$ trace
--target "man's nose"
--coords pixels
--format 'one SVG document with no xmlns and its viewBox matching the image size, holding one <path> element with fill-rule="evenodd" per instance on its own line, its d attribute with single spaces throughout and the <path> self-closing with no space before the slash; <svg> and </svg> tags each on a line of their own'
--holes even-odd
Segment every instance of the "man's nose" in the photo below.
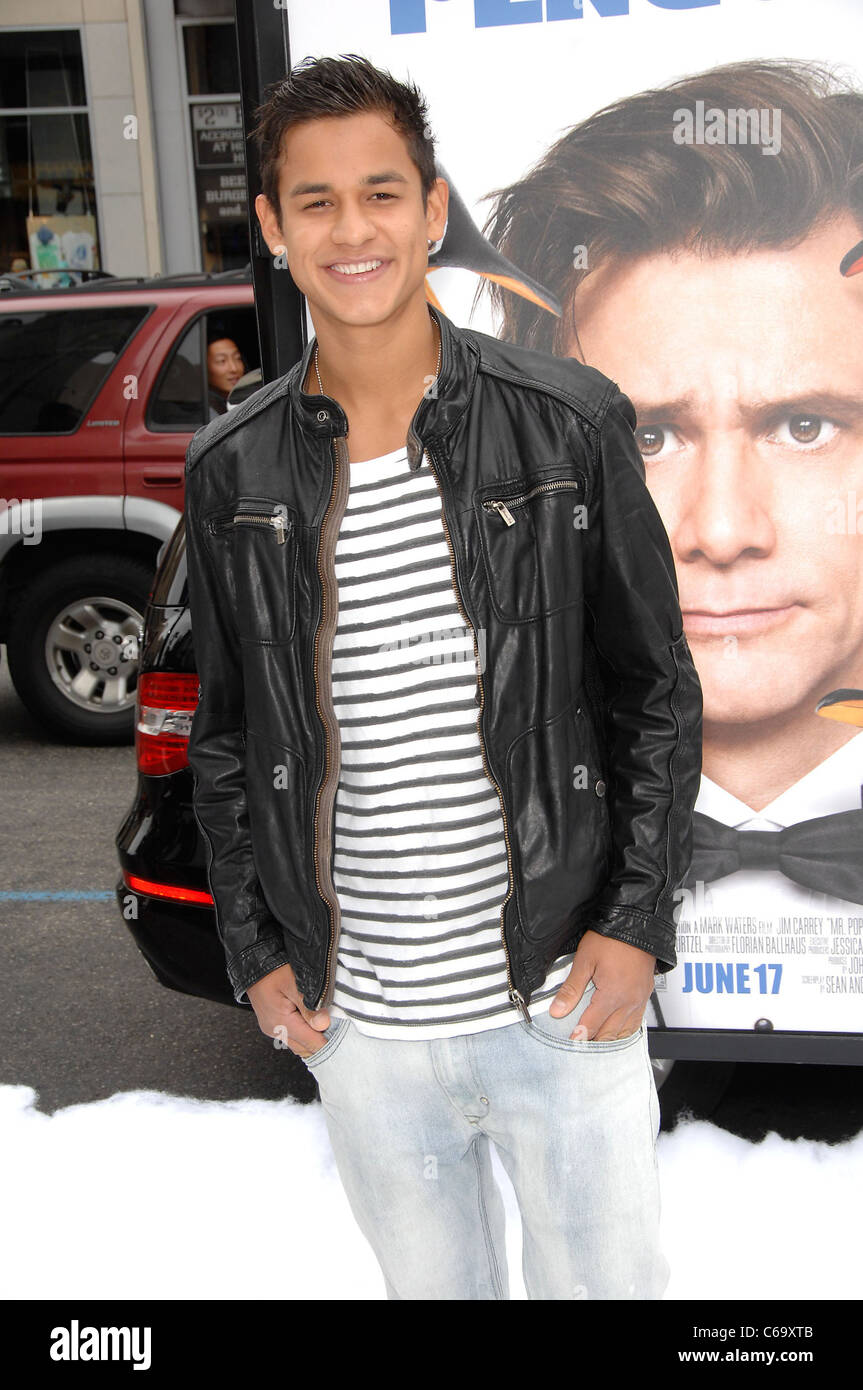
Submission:
<svg viewBox="0 0 863 1390">
<path fill-rule="evenodd" d="M 732 430 L 724 433 L 708 433 L 682 492 L 675 548 L 683 554 L 697 550 L 717 564 L 730 564 L 743 552 L 768 554 L 775 543 L 775 527 L 770 505 L 772 493 L 756 451 L 743 431 Z"/>
<path fill-rule="evenodd" d="M 331 232 L 333 240 L 340 243 L 361 243 L 374 234 L 374 225 L 370 216 L 362 207 L 351 204 L 344 204 L 339 211 L 334 221 Z"/>
</svg>

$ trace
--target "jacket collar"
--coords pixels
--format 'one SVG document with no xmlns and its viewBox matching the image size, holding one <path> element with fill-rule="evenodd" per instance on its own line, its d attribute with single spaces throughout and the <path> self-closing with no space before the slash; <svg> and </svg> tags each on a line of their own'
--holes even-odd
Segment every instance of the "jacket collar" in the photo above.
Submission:
<svg viewBox="0 0 863 1390">
<path fill-rule="evenodd" d="M 406 441 L 409 465 L 414 470 L 421 466 L 425 445 L 450 431 L 466 409 L 473 391 L 479 360 L 478 349 L 464 332 L 455 326 L 443 312 L 429 305 L 429 311 L 439 325 L 441 336 L 441 367 L 433 393 L 422 397 L 408 430 Z M 293 409 L 302 427 L 310 434 L 326 437 L 348 434 L 348 423 L 343 409 L 335 399 L 319 393 L 308 394 L 302 388 L 310 368 L 317 340 L 313 337 L 304 351 L 302 357 L 289 374 L 289 393 Z"/>
</svg>

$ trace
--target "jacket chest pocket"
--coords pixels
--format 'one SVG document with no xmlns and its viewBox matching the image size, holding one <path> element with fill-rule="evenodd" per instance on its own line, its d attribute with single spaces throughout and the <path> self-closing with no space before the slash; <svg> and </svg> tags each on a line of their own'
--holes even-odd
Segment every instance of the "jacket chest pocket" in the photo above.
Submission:
<svg viewBox="0 0 863 1390">
<path fill-rule="evenodd" d="M 582 555 L 581 534 L 584 522 L 584 482 L 579 476 L 571 476 L 539 477 L 527 482 L 490 485 L 477 493 L 474 505 L 492 605 L 501 621 L 516 622 L 540 619 L 582 601 Z"/>
<path fill-rule="evenodd" d="M 221 560 L 233 595 L 237 628 L 241 639 L 256 642 L 289 642 L 293 638 L 296 620 L 296 572 L 298 541 L 298 521 L 296 511 L 280 499 L 242 497 L 230 508 L 211 516 L 207 522 L 216 558 Z"/>
</svg>

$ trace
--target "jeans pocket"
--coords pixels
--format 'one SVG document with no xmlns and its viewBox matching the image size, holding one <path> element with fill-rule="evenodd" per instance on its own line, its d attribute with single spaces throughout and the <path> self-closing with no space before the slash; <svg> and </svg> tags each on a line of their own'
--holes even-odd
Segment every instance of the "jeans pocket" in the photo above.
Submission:
<svg viewBox="0 0 863 1390">
<path fill-rule="evenodd" d="M 631 1034 L 622 1038 L 602 1040 L 579 1040 L 567 1039 L 567 1046 L 572 1049 L 586 1053 L 604 1052 L 603 1053 L 623 1051 L 634 1046 L 643 1037 L 643 1024 Z"/>
<path fill-rule="evenodd" d="M 591 982 L 581 1000 L 570 1013 L 562 1017 L 555 1017 L 547 1012 L 533 1015 L 531 1025 L 523 1024 L 530 1035 L 545 1045 L 565 1050 L 587 1054 L 618 1052 L 634 1046 L 643 1035 L 643 1023 L 631 1034 L 622 1038 L 603 1040 L 584 1040 L 572 1039 L 569 1035 L 576 1029 L 581 1016 L 591 1002 L 593 987 Z"/>
<path fill-rule="evenodd" d="M 330 1058 L 338 1047 L 344 1036 L 348 1021 L 346 1018 L 335 1018 L 321 1036 L 328 1040 L 313 1053 L 300 1059 L 312 1070 Z"/>
</svg>

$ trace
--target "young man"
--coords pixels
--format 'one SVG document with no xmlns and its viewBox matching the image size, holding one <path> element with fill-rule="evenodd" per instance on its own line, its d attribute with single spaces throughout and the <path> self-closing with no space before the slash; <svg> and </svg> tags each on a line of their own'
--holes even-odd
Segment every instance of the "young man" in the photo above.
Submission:
<svg viewBox="0 0 863 1390">
<path fill-rule="evenodd" d="M 208 845 L 208 876 L 236 999 L 248 994 L 263 1033 L 284 1039 L 316 1075 L 340 1176 L 358 1222 L 382 1266 L 388 1298 L 507 1299 L 503 1203 L 491 1172 L 489 1141 L 494 1141 L 515 1187 L 523 1220 L 525 1281 L 529 1298 L 660 1298 L 669 1272 L 659 1248 L 658 1103 L 642 1017 L 656 974 L 675 965 L 674 895 L 690 862 L 690 819 L 700 772 L 701 693 L 683 633 L 669 542 L 645 486 L 631 406 L 616 384 L 592 369 L 457 328 L 426 303 L 428 249 L 445 234 L 447 206 L 420 93 L 355 57 L 307 61 L 268 94 L 257 124 L 263 189 L 255 204 L 267 246 L 286 261 L 309 305 L 316 334 L 298 365 L 193 439 L 185 469 L 189 589 L 201 690 L 190 741 L 197 816 Z"/>
</svg>

